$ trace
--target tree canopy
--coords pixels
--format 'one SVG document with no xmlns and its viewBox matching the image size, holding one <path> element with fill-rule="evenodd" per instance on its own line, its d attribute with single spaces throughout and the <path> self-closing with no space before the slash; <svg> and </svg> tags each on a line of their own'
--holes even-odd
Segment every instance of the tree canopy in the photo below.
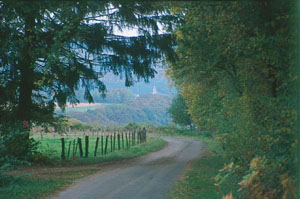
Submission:
<svg viewBox="0 0 300 199">
<path fill-rule="evenodd" d="M 180 94 L 177 94 L 177 96 L 173 98 L 172 102 L 170 106 L 167 111 L 170 115 L 174 123 L 175 123 L 181 126 L 189 126 L 191 129 L 193 123 L 189 114 L 187 111 L 188 111 L 186 104 L 183 98 Z"/>
<path fill-rule="evenodd" d="M 224 181 L 230 175 L 235 175 L 239 177 L 243 195 L 242 198 L 295 198 L 296 166 L 295 162 L 296 142 L 296 83 L 297 79 L 296 66 L 296 55 L 295 2 L 269 1 L 260 1 L 201 2 L 185 2 L 186 7 L 184 21 L 176 30 L 177 44 L 176 53 L 179 59 L 171 63 L 168 72 L 169 76 L 182 91 L 182 95 L 186 100 L 192 119 L 199 128 L 210 130 L 216 138 L 224 143 L 228 164 L 218 178 Z M 174 6 L 173 11 L 180 11 L 180 7 Z"/>
<path fill-rule="evenodd" d="M 174 42 L 171 34 L 160 34 L 159 24 L 166 29 L 171 28 L 176 18 L 172 16 L 163 4 L 158 5 L 155 3 L 127 1 L 122 2 L 116 1 L 82 1 L 78 2 L 68 1 L 36 1 L 32 2 L 22 1 L 0 1 L 0 97 L 0 122 L 11 120 L 25 120 L 39 123 L 52 121 L 56 102 L 62 109 L 67 102 L 78 103 L 75 92 L 80 87 L 85 88 L 84 97 L 90 102 L 94 101 L 90 91 L 96 89 L 104 94 L 106 88 L 101 79 L 108 71 L 125 78 L 125 83 L 128 87 L 135 82 L 142 80 L 147 81 L 155 75 L 155 64 L 164 56 L 172 57 L 172 46 Z M 137 28 L 139 36 L 127 37 L 117 33 L 125 28 L 130 29 Z"/>
</svg>

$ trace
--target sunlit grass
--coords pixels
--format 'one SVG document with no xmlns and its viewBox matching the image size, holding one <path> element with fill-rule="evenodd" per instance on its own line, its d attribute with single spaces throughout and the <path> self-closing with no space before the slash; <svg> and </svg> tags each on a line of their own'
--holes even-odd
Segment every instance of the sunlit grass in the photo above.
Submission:
<svg viewBox="0 0 300 199">
<path fill-rule="evenodd" d="M 15 177 L 13 181 L 5 186 L 0 188 L 0 198 L 7 199 L 36 198 L 45 198 L 53 193 L 74 182 L 74 180 L 93 174 L 97 172 L 101 171 L 101 164 L 98 163 L 128 159 L 144 155 L 148 153 L 156 151 L 162 148 L 166 143 L 166 141 L 156 138 L 149 138 L 146 143 L 130 147 L 130 149 L 126 150 L 116 151 L 105 156 L 99 155 L 96 157 L 92 156 L 88 158 L 82 158 L 66 161 L 58 161 L 59 153 L 53 156 L 58 158 L 52 160 L 55 166 L 56 167 L 47 167 L 43 166 L 34 168 L 41 170 L 47 169 L 47 173 L 39 175 L 28 173 L 22 173 L 23 176 Z M 52 149 L 57 149 L 59 152 L 60 144 L 59 139 L 49 138 L 44 138 L 42 142 L 48 143 L 50 148 L 50 144 L 52 145 Z"/>
</svg>

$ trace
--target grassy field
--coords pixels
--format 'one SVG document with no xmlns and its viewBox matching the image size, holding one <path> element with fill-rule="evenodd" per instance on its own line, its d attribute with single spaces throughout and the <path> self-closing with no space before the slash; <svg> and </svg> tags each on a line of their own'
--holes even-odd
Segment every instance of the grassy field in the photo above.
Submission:
<svg viewBox="0 0 300 199">
<path fill-rule="evenodd" d="M 46 155 L 51 158 L 58 159 L 61 157 L 62 147 L 62 145 L 60 137 L 46 137 L 42 139 L 38 136 L 34 138 L 34 139 L 39 142 L 38 147 L 38 151 Z M 65 143 L 65 154 L 68 159 L 69 144 L 70 146 L 69 159 L 71 159 L 73 155 L 76 151 L 76 157 L 79 157 L 79 147 L 77 144 L 77 137 L 64 137 Z M 88 154 L 89 157 L 94 157 L 95 148 L 96 142 L 96 137 L 89 137 L 89 141 Z M 115 151 L 119 150 L 118 149 L 118 143 L 117 136 L 115 137 L 115 141 L 111 142 L 111 138 L 110 135 L 107 144 L 107 153 L 110 153 L 112 150 L 111 145 L 112 147 L 111 143 L 114 143 Z M 105 148 L 106 138 L 104 135 L 103 139 L 103 145 L 102 147 L 101 136 L 99 136 L 99 139 L 97 152 L 96 156 L 101 156 L 101 150 L 103 146 L 103 152 Z M 85 137 L 81 136 L 82 147 L 84 155 L 85 155 Z M 124 134 L 123 138 L 124 144 L 124 149 L 126 149 L 126 139 Z M 122 140 L 120 135 L 121 149 L 122 151 L 123 144 Z M 130 146 L 132 146 L 132 140 L 130 140 Z M 74 146 L 74 142 L 75 140 L 75 144 Z"/>
<path fill-rule="evenodd" d="M 143 155 L 161 149 L 167 142 L 157 138 L 149 138 L 146 143 L 130 147 L 130 149 L 121 151 L 117 150 L 104 156 L 99 156 L 95 158 L 92 155 L 88 158 L 79 158 L 68 161 L 58 161 L 60 144 L 57 140 L 57 138 L 44 138 L 42 142 L 41 142 L 43 146 L 39 149 L 42 151 L 53 150 L 59 151 L 57 153 L 53 153 L 51 157 L 57 157 L 52 160 L 55 166 L 34 166 L 18 171 L 18 170 L 11 172 L 15 177 L 10 183 L 5 186 L 0 188 L 0 198 L 19 199 L 24 198 L 28 199 L 39 198 L 45 198 L 66 186 L 74 182 L 74 180 L 90 175 L 97 172 L 101 171 L 101 164 L 98 163 L 128 159 Z M 49 147 L 45 148 L 44 143 L 46 146 L 48 142 Z M 90 148 L 93 149 L 92 140 Z"/>
</svg>

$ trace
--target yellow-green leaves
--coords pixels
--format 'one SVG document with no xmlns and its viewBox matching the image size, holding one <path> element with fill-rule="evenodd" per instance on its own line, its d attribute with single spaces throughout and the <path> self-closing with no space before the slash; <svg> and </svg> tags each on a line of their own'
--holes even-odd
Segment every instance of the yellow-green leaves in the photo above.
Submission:
<svg viewBox="0 0 300 199">
<path fill-rule="evenodd" d="M 240 184 L 244 194 L 242 198 L 282 198 L 293 192 L 293 188 L 287 185 L 289 181 L 286 177 L 278 177 L 287 173 L 291 180 L 295 178 L 296 170 L 295 166 L 296 102 L 297 89 L 296 84 L 295 59 L 296 55 L 295 40 L 295 18 L 291 12 L 292 3 L 285 4 L 276 0 L 271 2 L 256 1 L 214 2 L 203 2 L 193 3 L 187 10 L 182 26 L 178 27 L 176 33 L 178 45 L 176 51 L 178 60 L 169 65 L 168 74 L 180 90 L 188 106 L 188 111 L 198 128 L 209 130 L 213 131 L 217 139 L 222 142 L 229 165 L 227 169 L 222 170 L 225 176 L 229 173 L 238 175 L 242 179 Z M 239 166 L 238 172 L 234 169 L 228 169 L 232 163 Z"/>
</svg>

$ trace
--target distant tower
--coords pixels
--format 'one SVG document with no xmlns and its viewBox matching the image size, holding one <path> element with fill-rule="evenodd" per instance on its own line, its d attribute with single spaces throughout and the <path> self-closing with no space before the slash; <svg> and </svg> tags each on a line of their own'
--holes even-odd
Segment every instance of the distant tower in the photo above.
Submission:
<svg viewBox="0 0 300 199">
<path fill-rule="evenodd" d="M 157 91 L 155 85 L 153 88 L 152 94 L 155 95 L 157 94 Z"/>
</svg>

